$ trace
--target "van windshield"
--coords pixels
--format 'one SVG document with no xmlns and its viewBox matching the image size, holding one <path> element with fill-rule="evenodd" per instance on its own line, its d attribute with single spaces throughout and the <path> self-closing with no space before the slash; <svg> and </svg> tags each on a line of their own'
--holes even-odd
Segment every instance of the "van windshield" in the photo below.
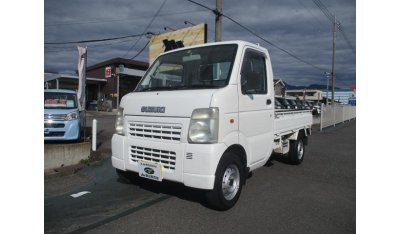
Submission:
<svg viewBox="0 0 400 234">
<path fill-rule="evenodd" d="M 45 92 L 44 95 L 44 108 L 47 109 L 73 109 L 77 108 L 77 99 L 75 94 L 67 93 L 66 93 Z"/>
<path fill-rule="evenodd" d="M 135 92 L 155 91 L 166 90 L 202 89 L 209 88 L 221 88 L 228 84 L 237 49 L 237 45 L 233 44 L 220 45 L 189 49 L 170 53 L 160 56 L 153 64 L 136 88 Z"/>
</svg>

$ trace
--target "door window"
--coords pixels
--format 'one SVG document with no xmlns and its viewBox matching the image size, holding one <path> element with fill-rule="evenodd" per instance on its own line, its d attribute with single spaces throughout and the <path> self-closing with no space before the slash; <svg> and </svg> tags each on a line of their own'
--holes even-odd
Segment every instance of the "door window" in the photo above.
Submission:
<svg viewBox="0 0 400 234">
<path fill-rule="evenodd" d="M 241 71 L 241 89 L 243 94 L 267 94 L 267 84 L 266 67 L 266 63 L 265 56 L 261 53 L 250 49 L 246 51 Z"/>
</svg>

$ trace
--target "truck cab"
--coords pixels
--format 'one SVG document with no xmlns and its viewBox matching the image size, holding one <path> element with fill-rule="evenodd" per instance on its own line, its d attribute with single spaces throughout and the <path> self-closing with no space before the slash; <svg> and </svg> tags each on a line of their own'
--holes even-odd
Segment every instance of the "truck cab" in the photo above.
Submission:
<svg viewBox="0 0 400 234">
<path fill-rule="evenodd" d="M 182 183 L 187 186 L 206 190 L 206 196 L 212 207 L 221 210 L 229 209 L 236 203 L 248 173 L 264 165 L 272 154 L 284 140 L 301 138 L 308 133 L 300 133 L 300 129 L 291 129 L 290 136 L 284 136 L 275 131 L 274 88 L 271 60 L 267 49 L 251 43 L 240 41 L 227 41 L 180 49 L 162 54 L 155 60 L 133 92 L 126 95 L 122 98 L 116 121 L 116 132 L 112 139 L 112 164 L 122 176 L 128 171 L 136 172 L 142 177 L 159 181 L 168 180 Z M 309 124 L 300 122 L 303 130 Z M 284 128 L 285 122 L 279 121 L 280 126 Z"/>
<path fill-rule="evenodd" d="M 80 138 L 81 125 L 80 114 L 78 109 L 78 105 L 77 96 L 76 92 L 71 90 L 57 89 L 45 89 L 44 92 L 44 140 L 47 141 L 53 140 L 56 141 L 64 141 L 79 140 Z"/>
</svg>

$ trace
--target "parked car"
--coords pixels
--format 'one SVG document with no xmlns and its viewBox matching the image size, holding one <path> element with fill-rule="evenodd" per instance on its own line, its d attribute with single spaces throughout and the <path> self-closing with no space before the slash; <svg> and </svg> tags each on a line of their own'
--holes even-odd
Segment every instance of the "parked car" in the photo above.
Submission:
<svg viewBox="0 0 400 234">
<path fill-rule="evenodd" d="M 313 106 L 312 102 L 308 101 L 306 101 L 307 104 L 310 110 L 314 109 L 313 108 Z"/>
<path fill-rule="evenodd" d="M 296 99 L 295 101 L 297 104 L 299 108 L 299 109 L 304 110 L 308 109 L 307 108 L 306 103 L 305 105 L 304 101 Z"/>
<path fill-rule="evenodd" d="M 297 100 L 291 99 L 286 99 L 290 104 L 292 107 L 292 109 L 301 110 L 302 108 L 302 106 L 295 101 Z"/>
<path fill-rule="evenodd" d="M 280 101 L 276 98 L 275 99 L 275 109 L 285 109 L 287 108 L 283 106 Z"/>
<path fill-rule="evenodd" d="M 302 103 L 305 109 L 307 110 L 311 110 L 312 109 L 312 105 L 307 101 L 302 101 Z"/>
<path fill-rule="evenodd" d="M 319 115 L 321 112 L 321 106 L 318 104 L 317 104 L 313 106 L 312 110 L 312 114 L 315 115 Z"/>
<path fill-rule="evenodd" d="M 78 107 L 77 95 L 75 91 L 58 89 L 48 89 L 44 91 L 44 140 L 79 140 L 80 138 L 81 125 L 80 114 Z"/>
<path fill-rule="evenodd" d="M 282 109 L 295 109 L 295 107 L 286 100 L 286 99 L 282 97 L 278 97 L 274 99 L 278 100 L 278 102 L 280 102 L 284 108 Z"/>
</svg>

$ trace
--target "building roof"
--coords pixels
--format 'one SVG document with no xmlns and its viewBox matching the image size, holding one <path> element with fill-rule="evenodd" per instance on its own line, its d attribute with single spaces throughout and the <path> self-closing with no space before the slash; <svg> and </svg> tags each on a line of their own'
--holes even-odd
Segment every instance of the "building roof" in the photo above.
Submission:
<svg viewBox="0 0 400 234">
<path fill-rule="evenodd" d="M 68 75 L 64 74 L 52 73 L 44 73 L 44 82 L 46 82 L 57 79 L 61 78 L 74 79 L 79 79 L 78 76 Z M 103 78 L 94 78 L 88 77 L 85 79 L 93 81 L 101 81 L 105 82 L 108 80 Z"/>
<path fill-rule="evenodd" d="M 281 83 L 283 86 L 284 88 L 286 86 L 285 82 L 283 80 L 279 79 L 274 79 L 273 82 L 274 82 L 274 86 L 278 84 L 279 83 Z"/>
<path fill-rule="evenodd" d="M 128 68 L 132 68 L 140 70 L 147 70 L 149 66 L 149 64 L 150 63 L 133 60 L 122 58 L 112 58 L 114 59 L 107 60 L 90 66 L 86 68 L 87 71 L 112 65 L 118 66 L 118 65 L 122 64 L 126 67 Z"/>
</svg>

